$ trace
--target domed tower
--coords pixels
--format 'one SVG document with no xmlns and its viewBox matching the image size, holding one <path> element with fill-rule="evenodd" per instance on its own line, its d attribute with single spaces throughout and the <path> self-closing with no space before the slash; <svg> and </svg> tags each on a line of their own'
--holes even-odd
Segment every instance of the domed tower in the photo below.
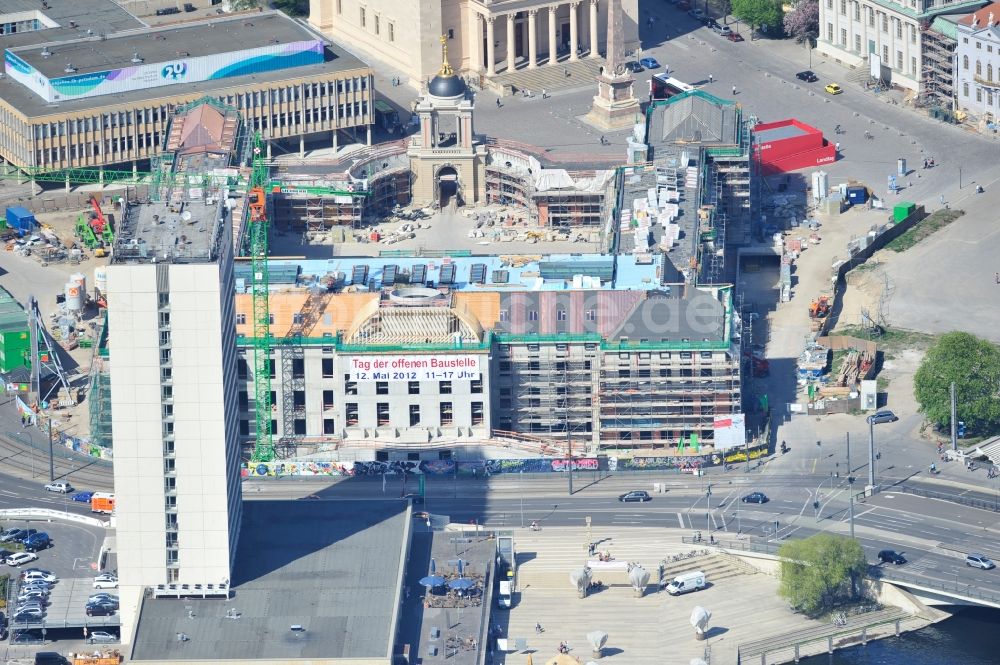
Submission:
<svg viewBox="0 0 1000 665">
<path fill-rule="evenodd" d="M 485 198 L 484 170 L 485 148 L 476 141 L 473 130 L 473 100 L 466 84 L 455 72 L 448 62 L 446 37 L 442 36 L 442 65 L 438 73 L 427 83 L 426 91 L 416 104 L 414 111 L 419 119 L 420 132 L 411 142 L 408 150 L 414 179 L 412 185 L 413 201 L 418 205 L 440 204 L 441 208 L 479 202 Z"/>
</svg>

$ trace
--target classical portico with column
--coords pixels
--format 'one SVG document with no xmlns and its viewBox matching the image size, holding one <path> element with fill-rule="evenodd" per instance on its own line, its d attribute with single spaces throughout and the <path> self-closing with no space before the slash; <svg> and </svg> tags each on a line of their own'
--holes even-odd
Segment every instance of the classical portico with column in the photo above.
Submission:
<svg viewBox="0 0 1000 665">
<path fill-rule="evenodd" d="M 471 73 L 489 77 L 524 69 L 531 69 L 603 57 L 608 0 L 566 0 L 559 2 L 544 2 L 524 0 L 469 0 L 466 31 L 468 38 L 468 68 Z M 637 14 L 637 0 L 627 0 L 624 5 L 633 25 Z M 630 33 L 637 36 L 637 28 Z M 637 39 L 632 38 L 633 48 Z"/>
<path fill-rule="evenodd" d="M 568 71 L 567 84 L 577 85 L 580 78 L 592 79 L 603 62 L 609 0 L 372 0 L 310 0 L 310 23 L 333 41 L 349 47 L 364 59 L 369 57 L 385 65 L 400 82 L 421 91 L 436 74 L 440 63 L 437 42 L 445 34 L 456 74 L 493 89 L 557 87 L 552 70 Z M 638 0 L 623 0 L 623 44 L 627 53 L 638 47 Z"/>
</svg>

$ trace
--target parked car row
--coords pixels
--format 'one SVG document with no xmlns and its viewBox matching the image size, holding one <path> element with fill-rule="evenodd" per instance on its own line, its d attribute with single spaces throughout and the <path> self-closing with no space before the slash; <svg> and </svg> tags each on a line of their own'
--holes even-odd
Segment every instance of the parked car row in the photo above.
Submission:
<svg viewBox="0 0 1000 665">
<path fill-rule="evenodd" d="M 22 570 L 19 580 L 18 594 L 11 615 L 11 622 L 15 624 L 40 623 L 45 617 L 49 603 L 49 596 L 52 588 L 58 581 L 58 577 L 49 571 L 36 568 Z"/>
<path fill-rule="evenodd" d="M 35 529 L 9 529 L 0 533 L 0 542 L 4 542 L 21 543 L 27 552 L 36 552 L 50 547 L 52 543 L 48 534 L 44 532 L 39 532 Z"/>
<path fill-rule="evenodd" d="M 86 612 L 87 616 L 104 616 L 113 615 L 119 608 L 119 597 L 105 591 L 102 591 L 89 596 L 86 606 Z M 108 572 L 100 574 L 94 578 L 93 585 L 95 589 L 112 589 L 118 587 L 118 579 L 115 573 Z"/>
</svg>

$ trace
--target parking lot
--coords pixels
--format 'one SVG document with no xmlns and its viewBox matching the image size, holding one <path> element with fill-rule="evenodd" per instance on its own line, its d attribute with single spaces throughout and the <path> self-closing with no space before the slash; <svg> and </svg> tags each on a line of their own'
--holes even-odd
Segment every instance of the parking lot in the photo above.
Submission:
<svg viewBox="0 0 1000 665">
<path fill-rule="evenodd" d="M 15 528 L 33 528 L 50 536 L 52 543 L 50 548 L 38 552 L 38 560 L 23 566 L 30 568 L 39 568 L 53 572 L 60 578 L 88 577 L 92 579 L 98 568 L 100 550 L 105 538 L 105 529 L 81 523 L 38 520 L 5 520 L 2 525 L 4 529 Z M 18 575 L 18 568 L 4 566 L 5 570 L 0 569 L 0 574 Z M 4 547 L 5 543 L 0 543 L 0 550 Z"/>
</svg>

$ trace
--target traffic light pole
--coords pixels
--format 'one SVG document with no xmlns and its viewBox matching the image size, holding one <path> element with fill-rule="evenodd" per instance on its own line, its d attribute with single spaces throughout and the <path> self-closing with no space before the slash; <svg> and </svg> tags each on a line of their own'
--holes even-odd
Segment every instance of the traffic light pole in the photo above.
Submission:
<svg viewBox="0 0 1000 665">
<path fill-rule="evenodd" d="M 854 504 L 853 485 L 854 479 L 851 466 L 850 457 L 850 437 L 848 432 L 846 438 L 847 469 L 848 473 L 849 499 L 850 538 L 855 538 L 854 525 Z"/>
</svg>

